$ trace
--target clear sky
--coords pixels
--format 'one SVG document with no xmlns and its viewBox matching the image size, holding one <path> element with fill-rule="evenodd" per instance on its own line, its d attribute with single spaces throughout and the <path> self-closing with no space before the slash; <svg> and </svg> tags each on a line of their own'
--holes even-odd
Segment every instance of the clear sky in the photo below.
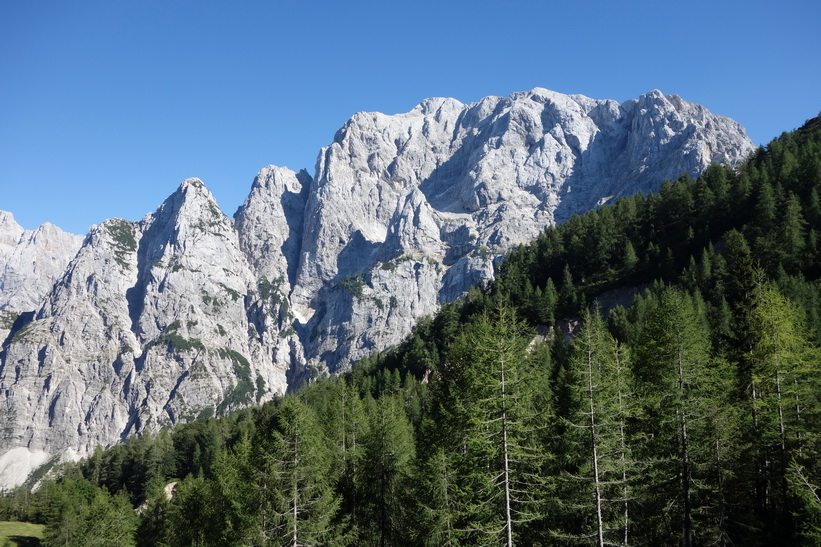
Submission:
<svg viewBox="0 0 821 547">
<path fill-rule="evenodd" d="M 537 87 L 623 102 L 655 88 L 701 104 L 744 125 L 754 142 L 761 145 L 821 112 L 821 3 L 816 0 L 745 1 L 693 0 L 686 2 L 644 1 L 450 1 L 446 0 L 310 2 L 283 0 L 0 0 L 0 209 L 11 211 L 26 229 L 48 221 L 77 234 L 112 216 L 136 221 L 154 210 L 186 177 L 201 177 L 229 216 L 242 203 L 258 170 L 270 163 L 313 172 L 319 148 L 332 142 L 335 131 L 356 111 L 406 112 L 428 96 L 450 96 L 468 104 L 488 95 L 504 95 Z"/>
</svg>

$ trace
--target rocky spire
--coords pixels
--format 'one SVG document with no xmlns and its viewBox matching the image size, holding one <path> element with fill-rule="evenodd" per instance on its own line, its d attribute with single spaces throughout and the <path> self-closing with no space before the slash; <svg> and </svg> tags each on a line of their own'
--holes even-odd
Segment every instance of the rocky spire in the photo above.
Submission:
<svg viewBox="0 0 821 547">
<path fill-rule="evenodd" d="M 622 104 L 540 89 L 463 104 L 453 99 L 430 98 L 405 114 L 360 113 L 353 116 L 319 154 L 315 177 L 272 166 L 262 169 L 232 221 L 224 215 L 201 180 L 187 179 L 156 211 L 138 222 L 113 219 L 92 228 L 82 244 L 68 236 L 60 261 L 41 282 L 42 291 L 14 304 L 37 312 L 3 317 L 4 341 L 0 360 L 0 488 L 22 481 L 30 468 L 52 457 L 76 457 L 140 431 L 225 412 L 267 400 L 311 374 L 343 371 L 362 356 L 403 340 L 420 316 L 430 314 L 474 285 L 493 278 L 493 261 L 513 246 L 534 239 L 545 227 L 619 196 L 658 189 L 662 180 L 698 174 L 712 162 L 735 165 L 755 149 L 739 124 L 656 90 Z M 28 237 L 9 215 L 0 216 L 0 308 L 22 293 L 13 287 L 38 285 L 50 227 Z M 34 256 L 35 271 L 23 268 L 28 253 Z"/>
</svg>

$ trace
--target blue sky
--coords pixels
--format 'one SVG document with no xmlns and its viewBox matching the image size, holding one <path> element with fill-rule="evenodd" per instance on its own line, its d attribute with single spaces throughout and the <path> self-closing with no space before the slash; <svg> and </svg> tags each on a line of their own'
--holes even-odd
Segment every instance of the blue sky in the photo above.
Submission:
<svg viewBox="0 0 821 547">
<path fill-rule="evenodd" d="M 357 111 L 406 112 L 428 96 L 450 96 L 467 103 L 488 95 L 505 95 L 539 86 L 562 92 L 623 101 L 657 88 L 741 122 L 758 145 L 796 127 L 821 111 L 821 4 L 817 0 L 652 2 L 648 1 L 596 2 L 514 1 L 314 2 L 237 0 L 153 0 L 127 1 L 1 0 L 0 5 L 0 209 L 8 210 L 29 230 L 48 220 L 73 233 L 85 233 L 89 226 L 114 216 L 136 221 L 155 209 L 186 177 L 201 177 L 229 216 L 242 203 L 258 170 L 270 163 L 313 172 L 316 156 L 350 115 Z"/>
</svg>

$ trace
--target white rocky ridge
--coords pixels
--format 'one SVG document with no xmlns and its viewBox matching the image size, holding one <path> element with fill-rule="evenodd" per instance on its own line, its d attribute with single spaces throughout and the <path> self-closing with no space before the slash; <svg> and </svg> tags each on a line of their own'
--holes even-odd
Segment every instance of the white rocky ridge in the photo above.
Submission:
<svg viewBox="0 0 821 547">
<path fill-rule="evenodd" d="M 615 197 L 657 189 L 662 180 L 697 174 L 712 162 L 735 164 L 755 149 L 739 124 L 678 98 L 655 91 L 621 104 L 535 89 L 505 98 L 491 97 L 466 105 L 452 99 L 428 99 L 406 114 L 356 113 L 319 154 L 315 176 L 272 166 L 261 170 L 233 223 L 222 214 L 207 189 L 196 179 L 187 180 L 153 213 L 138 223 L 114 219 L 94 228 L 30 322 L 17 325 L 4 342 L 0 367 L 0 468 L 0 488 L 20 482 L 29 466 L 55 456 L 85 456 L 98 444 L 109 445 L 130 434 L 267 400 L 311 374 L 346 370 L 357 358 L 402 340 L 419 317 L 460 296 L 470 286 L 493 278 L 493 259 L 519 243 L 530 241 L 544 228 Z"/>
<path fill-rule="evenodd" d="M 69 459 L 88 454 L 95 446 L 112 444 L 128 435 L 203 416 L 219 414 L 266 400 L 286 389 L 284 368 L 276 358 L 276 347 L 265 343 L 252 321 L 247 304 L 257 284 L 242 253 L 234 225 L 220 210 L 202 182 L 190 178 L 155 211 L 137 224 L 115 218 L 92 228 L 79 252 L 29 324 L 14 332 L 4 346 L 0 380 L 3 418 L 2 445 L 18 460 L 56 455 Z M 0 487 L 16 484 L 25 476 L 3 477 Z M 20 469 L 19 462 L 6 461 L 7 469 Z"/>
<path fill-rule="evenodd" d="M 703 107 L 654 91 L 624 103 L 564 95 L 539 88 L 507 97 L 489 97 L 468 106 L 452 99 L 428 99 L 408 113 L 391 116 L 375 113 L 356 113 L 337 134 L 333 143 L 320 152 L 316 177 L 307 201 L 305 229 L 291 304 L 299 317 L 309 319 L 303 341 L 309 366 L 337 371 L 374 350 L 397 342 L 407 335 L 419 314 L 433 313 L 441 303 L 457 298 L 471 285 L 489 280 L 493 274 L 491 260 L 515 245 L 534 239 L 545 227 L 616 197 L 657 189 L 663 179 L 674 179 L 685 173 L 695 176 L 711 163 L 735 164 L 754 149 L 739 123 L 710 113 Z M 357 295 L 338 287 L 344 287 L 354 282 Z"/>
<path fill-rule="evenodd" d="M 25 230 L 15 220 L 11 213 L 0 210 L 0 339 L 4 339 L 17 316 L 21 313 L 33 311 L 38 307 L 55 282 L 63 273 L 67 265 L 77 252 L 82 244 L 83 236 L 70 234 L 49 223 L 44 224 L 34 230 Z"/>
</svg>

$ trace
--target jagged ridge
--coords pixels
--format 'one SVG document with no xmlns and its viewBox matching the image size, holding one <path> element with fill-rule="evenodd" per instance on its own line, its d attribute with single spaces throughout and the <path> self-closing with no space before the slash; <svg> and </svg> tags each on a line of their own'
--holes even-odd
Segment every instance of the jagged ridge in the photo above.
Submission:
<svg viewBox="0 0 821 547">
<path fill-rule="evenodd" d="M 137 223 L 114 219 L 92 229 L 63 275 L 38 306 L 31 321 L 18 320 L 3 346 L 0 382 L 4 428 L 0 472 L 6 486 L 20 481 L 26 461 L 35 464 L 53 455 L 82 456 L 99 444 L 107 445 L 133 433 L 266 400 L 311 374 L 344 370 L 359 357 L 403 339 L 418 318 L 493 276 L 493 260 L 512 246 L 533 239 L 544 227 L 618 196 L 655 189 L 662 180 L 686 173 L 695 176 L 711 162 L 735 164 L 754 149 L 740 125 L 678 98 L 655 91 L 621 104 L 537 89 L 503 98 L 489 97 L 468 106 L 452 99 L 428 99 L 408 113 L 391 116 L 375 113 L 356 113 L 319 154 L 315 176 L 272 166 L 261 170 L 232 224 L 200 181 L 190 178 L 153 213 Z"/>
</svg>

